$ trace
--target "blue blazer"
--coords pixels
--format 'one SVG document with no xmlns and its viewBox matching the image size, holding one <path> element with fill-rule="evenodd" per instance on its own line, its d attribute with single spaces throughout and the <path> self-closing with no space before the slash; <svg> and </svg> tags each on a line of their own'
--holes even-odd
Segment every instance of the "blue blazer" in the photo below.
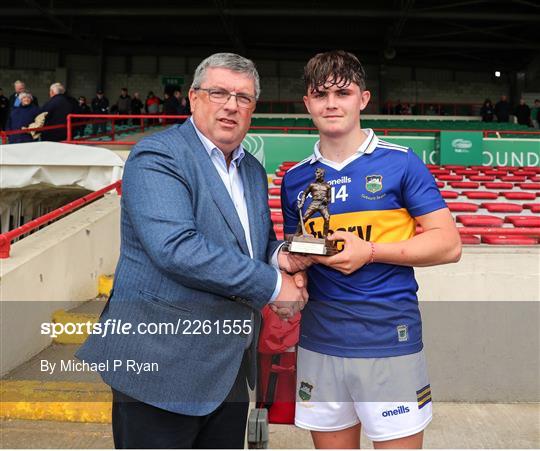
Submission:
<svg viewBox="0 0 540 451">
<path fill-rule="evenodd" d="M 191 122 L 187 121 L 141 140 L 131 151 L 124 170 L 121 218 L 121 249 L 112 293 L 99 323 L 132 324 L 132 329 L 126 334 L 91 335 L 76 355 L 89 363 L 108 364 L 108 368 L 100 368 L 101 376 L 108 385 L 140 401 L 177 413 L 200 416 L 210 413 L 222 403 L 232 387 L 241 365 L 247 370 L 249 384 L 253 389 L 256 378 L 256 347 L 260 324 L 260 311 L 272 295 L 277 281 L 277 271 L 267 263 L 280 243 L 273 232 L 267 198 L 267 177 L 264 169 L 254 157 L 247 152 L 239 167 L 248 208 L 253 257 L 250 257 L 243 229 L 232 201 Z M 139 323 L 170 323 L 176 328 L 157 334 L 141 334 L 136 329 Z M 159 370 L 137 372 L 137 367 L 127 368 L 131 361 L 157 363 Z M 249 330 L 236 327 L 229 334 L 226 324 L 253 326 L 252 342 L 248 350 Z M 201 325 L 196 333 L 197 320 Z"/>
</svg>

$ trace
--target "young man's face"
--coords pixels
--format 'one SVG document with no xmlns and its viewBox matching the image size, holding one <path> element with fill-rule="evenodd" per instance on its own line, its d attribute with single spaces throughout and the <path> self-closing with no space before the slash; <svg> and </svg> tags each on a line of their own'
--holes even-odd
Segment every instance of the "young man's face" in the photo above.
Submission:
<svg viewBox="0 0 540 451">
<path fill-rule="evenodd" d="M 320 87 L 318 91 L 309 91 L 307 95 L 303 98 L 305 105 L 321 135 L 335 137 L 344 136 L 352 132 L 359 127 L 360 115 L 360 111 L 364 110 L 370 99 L 370 92 L 366 90 L 362 91 L 358 85 L 353 82 L 348 85 L 340 88 L 334 85 L 329 88 Z"/>
</svg>

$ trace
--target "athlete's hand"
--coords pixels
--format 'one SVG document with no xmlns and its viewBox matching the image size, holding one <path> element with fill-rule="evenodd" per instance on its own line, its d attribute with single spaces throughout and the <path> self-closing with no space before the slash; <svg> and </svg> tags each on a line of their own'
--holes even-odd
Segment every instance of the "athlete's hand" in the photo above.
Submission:
<svg viewBox="0 0 540 451">
<path fill-rule="evenodd" d="M 304 255 L 291 253 L 280 250 L 278 254 L 278 259 L 279 269 L 280 269 L 290 274 L 296 273 L 300 271 L 303 271 L 313 264 L 311 256 Z"/>
<path fill-rule="evenodd" d="M 307 288 L 307 276 L 305 272 L 298 272 L 292 276 L 282 272 L 282 286 L 280 292 L 274 302 L 269 304 L 270 308 L 283 319 L 290 318 L 303 309 L 308 300 Z"/>
<path fill-rule="evenodd" d="M 369 262 L 371 258 L 372 249 L 370 243 L 360 238 L 356 235 L 350 232 L 341 231 L 337 231 L 327 237 L 331 241 L 341 240 L 344 241 L 344 247 L 342 251 L 330 257 L 316 256 L 311 257 L 314 262 L 328 266 L 341 272 L 346 275 L 351 274 Z"/>
</svg>

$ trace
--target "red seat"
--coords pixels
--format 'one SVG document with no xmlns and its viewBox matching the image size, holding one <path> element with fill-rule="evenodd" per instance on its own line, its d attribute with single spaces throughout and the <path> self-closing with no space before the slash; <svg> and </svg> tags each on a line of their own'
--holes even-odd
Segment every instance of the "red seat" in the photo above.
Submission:
<svg viewBox="0 0 540 451">
<path fill-rule="evenodd" d="M 271 189 L 270 187 L 268 191 L 270 195 L 275 196 L 280 196 L 281 194 L 281 188 L 279 187 L 272 187 Z"/>
<path fill-rule="evenodd" d="M 426 164 L 426 167 L 431 170 L 432 169 L 439 169 L 441 168 L 440 165 L 428 164 Z"/>
<path fill-rule="evenodd" d="M 449 183 L 452 188 L 459 189 L 475 189 L 479 188 L 480 184 L 477 182 L 451 182 Z"/>
<path fill-rule="evenodd" d="M 454 199 L 459 197 L 459 193 L 454 191 L 442 190 L 440 191 L 443 198 L 444 199 Z"/>
<path fill-rule="evenodd" d="M 457 215 L 456 220 L 462 224 L 467 227 L 501 227 L 504 222 L 502 218 L 496 216 L 486 215 Z"/>
<path fill-rule="evenodd" d="M 270 198 L 268 201 L 269 207 L 272 208 L 281 208 L 281 199 L 279 198 Z"/>
<path fill-rule="evenodd" d="M 458 175 L 470 176 L 479 175 L 479 171 L 478 170 L 464 169 L 457 169 L 453 171 L 455 172 L 454 173 Z"/>
<path fill-rule="evenodd" d="M 460 235 L 461 240 L 462 244 L 472 244 L 477 245 L 475 244 L 480 244 L 481 241 L 479 237 L 474 235 Z"/>
<path fill-rule="evenodd" d="M 451 171 L 446 169 L 430 169 L 431 174 L 435 176 L 443 175 L 447 175 L 451 174 Z"/>
<path fill-rule="evenodd" d="M 283 240 L 284 238 L 284 233 L 283 224 L 275 224 L 273 228 L 276 234 L 276 238 L 280 240 Z"/>
<path fill-rule="evenodd" d="M 470 176 L 469 179 L 470 181 L 485 182 L 491 182 L 495 180 L 495 176 L 481 175 L 477 175 L 475 176 Z"/>
<path fill-rule="evenodd" d="M 447 205 L 450 211 L 455 212 L 476 212 L 479 208 L 480 207 L 476 204 L 467 202 L 447 202 Z"/>
<path fill-rule="evenodd" d="M 537 176 L 529 176 L 528 179 L 532 182 L 540 182 L 540 176 L 536 175 Z"/>
<path fill-rule="evenodd" d="M 463 180 L 463 176 L 457 175 L 438 175 L 437 178 L 438 180 L 443 181 L 461 181 Z"/>
<path fill-rule="evenodd" d="M 497 193 L 492 192 L 488 191 L 465 191 L 461 193 L 463 195 L 470 199 L 496 199 L 499 197 Z"/>
<path fill-rule="evenodd" d="M 506 175 L 508 176 L 503 176 L 499 178 L 503 181 L 512 182 L 524 182 L 527 180 L 527 176 L 523 175 L 524 176 L 512 175 Z"/>
<path fill-rule="evenodd" d="M 513 183 L 507 182 L 485 182 L 481 184 L 486 188 L 489 189 L 512 189 L 513 187 Z"/>
<path fill-rule="evenodd" d="M 513 200 L 534 200 L 536 197 L 536 193 L 524 192 L 518 192 L 510 191 L 508 192 L 501 192 L 501 196 L 502 194 L 506 199 Z"/>
<path fill-rule="evenodd" d="M 445 186 L 445 182 L 438 182 L 437 180 L 436 184 L 438 188 L 441 188 Z"/>
<path fill-rule="evenodd" d="M 495 202 L 491 203 L 481 203 L 481 207 L 488 210 L 489 212 L 494 213 L 510 212 L 514 212 L 518 213 L 522 211 L 523 207 L 518 204 L 507 203 L 501 202 Z"/>
<path fill-rule="evenodd" d="M 462 165 L 443 165 L 443 168 L 455 171 L 456 170 L 464 170 L 466 167 Z"/>
<path fill-rule="evenodd" d="M 522 168 L 527 171 L 537 173 L 535 174 L 540 174 L 540 167 L 536 167 L 529 166 Z"/>
<path fill-rule="evenodd" d="M 506 216 L 505 221 L 510 223 L 514 225 L 514 227 L 540 227 L 540 217 L 532 216 Z"/>
<path fill-rule="evenodd" d="M 276 185 L 281 185 L 282 183 L 282 178 L 275 178 L 271 181 Z"/>
<path fill-rule="evenodd" d="M 501 245 L 534 245 L 538 243 L 538 239 L 524 236 L 518 236 L 496 235 L 483 235 L 482 238 L 482 243 L 488 244 Z"/>
<path fill-rule="evenodd" d="M 283 224 L 283 216 L 281 212 L 271 212 L 271 219 L 274 225 L 281 224 Z"/>
<path fill-rule="evenodd" d="M 494 170 L 507 171 L 514 170 L 518 168 L 517 166 L 511 166 L 505 165 L 507 166 L 502 165 L 504 166 L 497 166 L 493 168 Z"/>
<path fill-rule="evenodd" d="M 520 183 L 519 186 L 521 189 L 526 190 L 540 190 L 540 183 Z"/>
<path fill-rule="evenodd" d="M 491 169 L 486 169 L 488 170 L 484 170 L 484 174 L 488 176 L 492 176 L 501 177 L 509 175 L 507 174 L 509 173 L 505 170 Z"/>
<path fill-rule="evenodd" d="M 540 213 L 540 203 L 526 203 L 528 204 L 523 204 L 523 206 L 525 209 L 529 209 L 534 213 Z"/>
<path fill-rule="evenodd" d="M 281 177 L 283 177 L 284 176 L 286 171 L 284 170 L 276 170 L 275 172 L 276 176 Z"/>
<path fill-rule="evenodd" d="M 471 167 L 470 165 L 470 169 L 475 170 L 482 170 L 490 169 L 490 167 L 489 166 L 477 165 L 472 165 Z"/>
<path fill-rule="evenodd" d="M 282 168 L 283 167 L 291 167 L 297 164 L 299 162 L 295 161 L 285 161 L 281 163 Z"/>
</svg>

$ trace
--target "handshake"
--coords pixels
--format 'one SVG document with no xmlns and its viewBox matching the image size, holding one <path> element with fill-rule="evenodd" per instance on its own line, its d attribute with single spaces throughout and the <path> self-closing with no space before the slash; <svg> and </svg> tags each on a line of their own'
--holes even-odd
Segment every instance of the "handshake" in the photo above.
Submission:
<svg viewBox="0 0 540 451">
<path fill-rule="evenodd" d="M 282 319 L 290 318 L 303 309 L 308 300 L 307 285 L 307 277 L 305 270 L 313 263 L 311 257 L 288 253 L 280 250 L 278 256 L 279 269 L 281 270 L 282 282 L 281 289 L 277 297 L 273 302 L 269 304 L 271 309 Z"/>
</svg>

